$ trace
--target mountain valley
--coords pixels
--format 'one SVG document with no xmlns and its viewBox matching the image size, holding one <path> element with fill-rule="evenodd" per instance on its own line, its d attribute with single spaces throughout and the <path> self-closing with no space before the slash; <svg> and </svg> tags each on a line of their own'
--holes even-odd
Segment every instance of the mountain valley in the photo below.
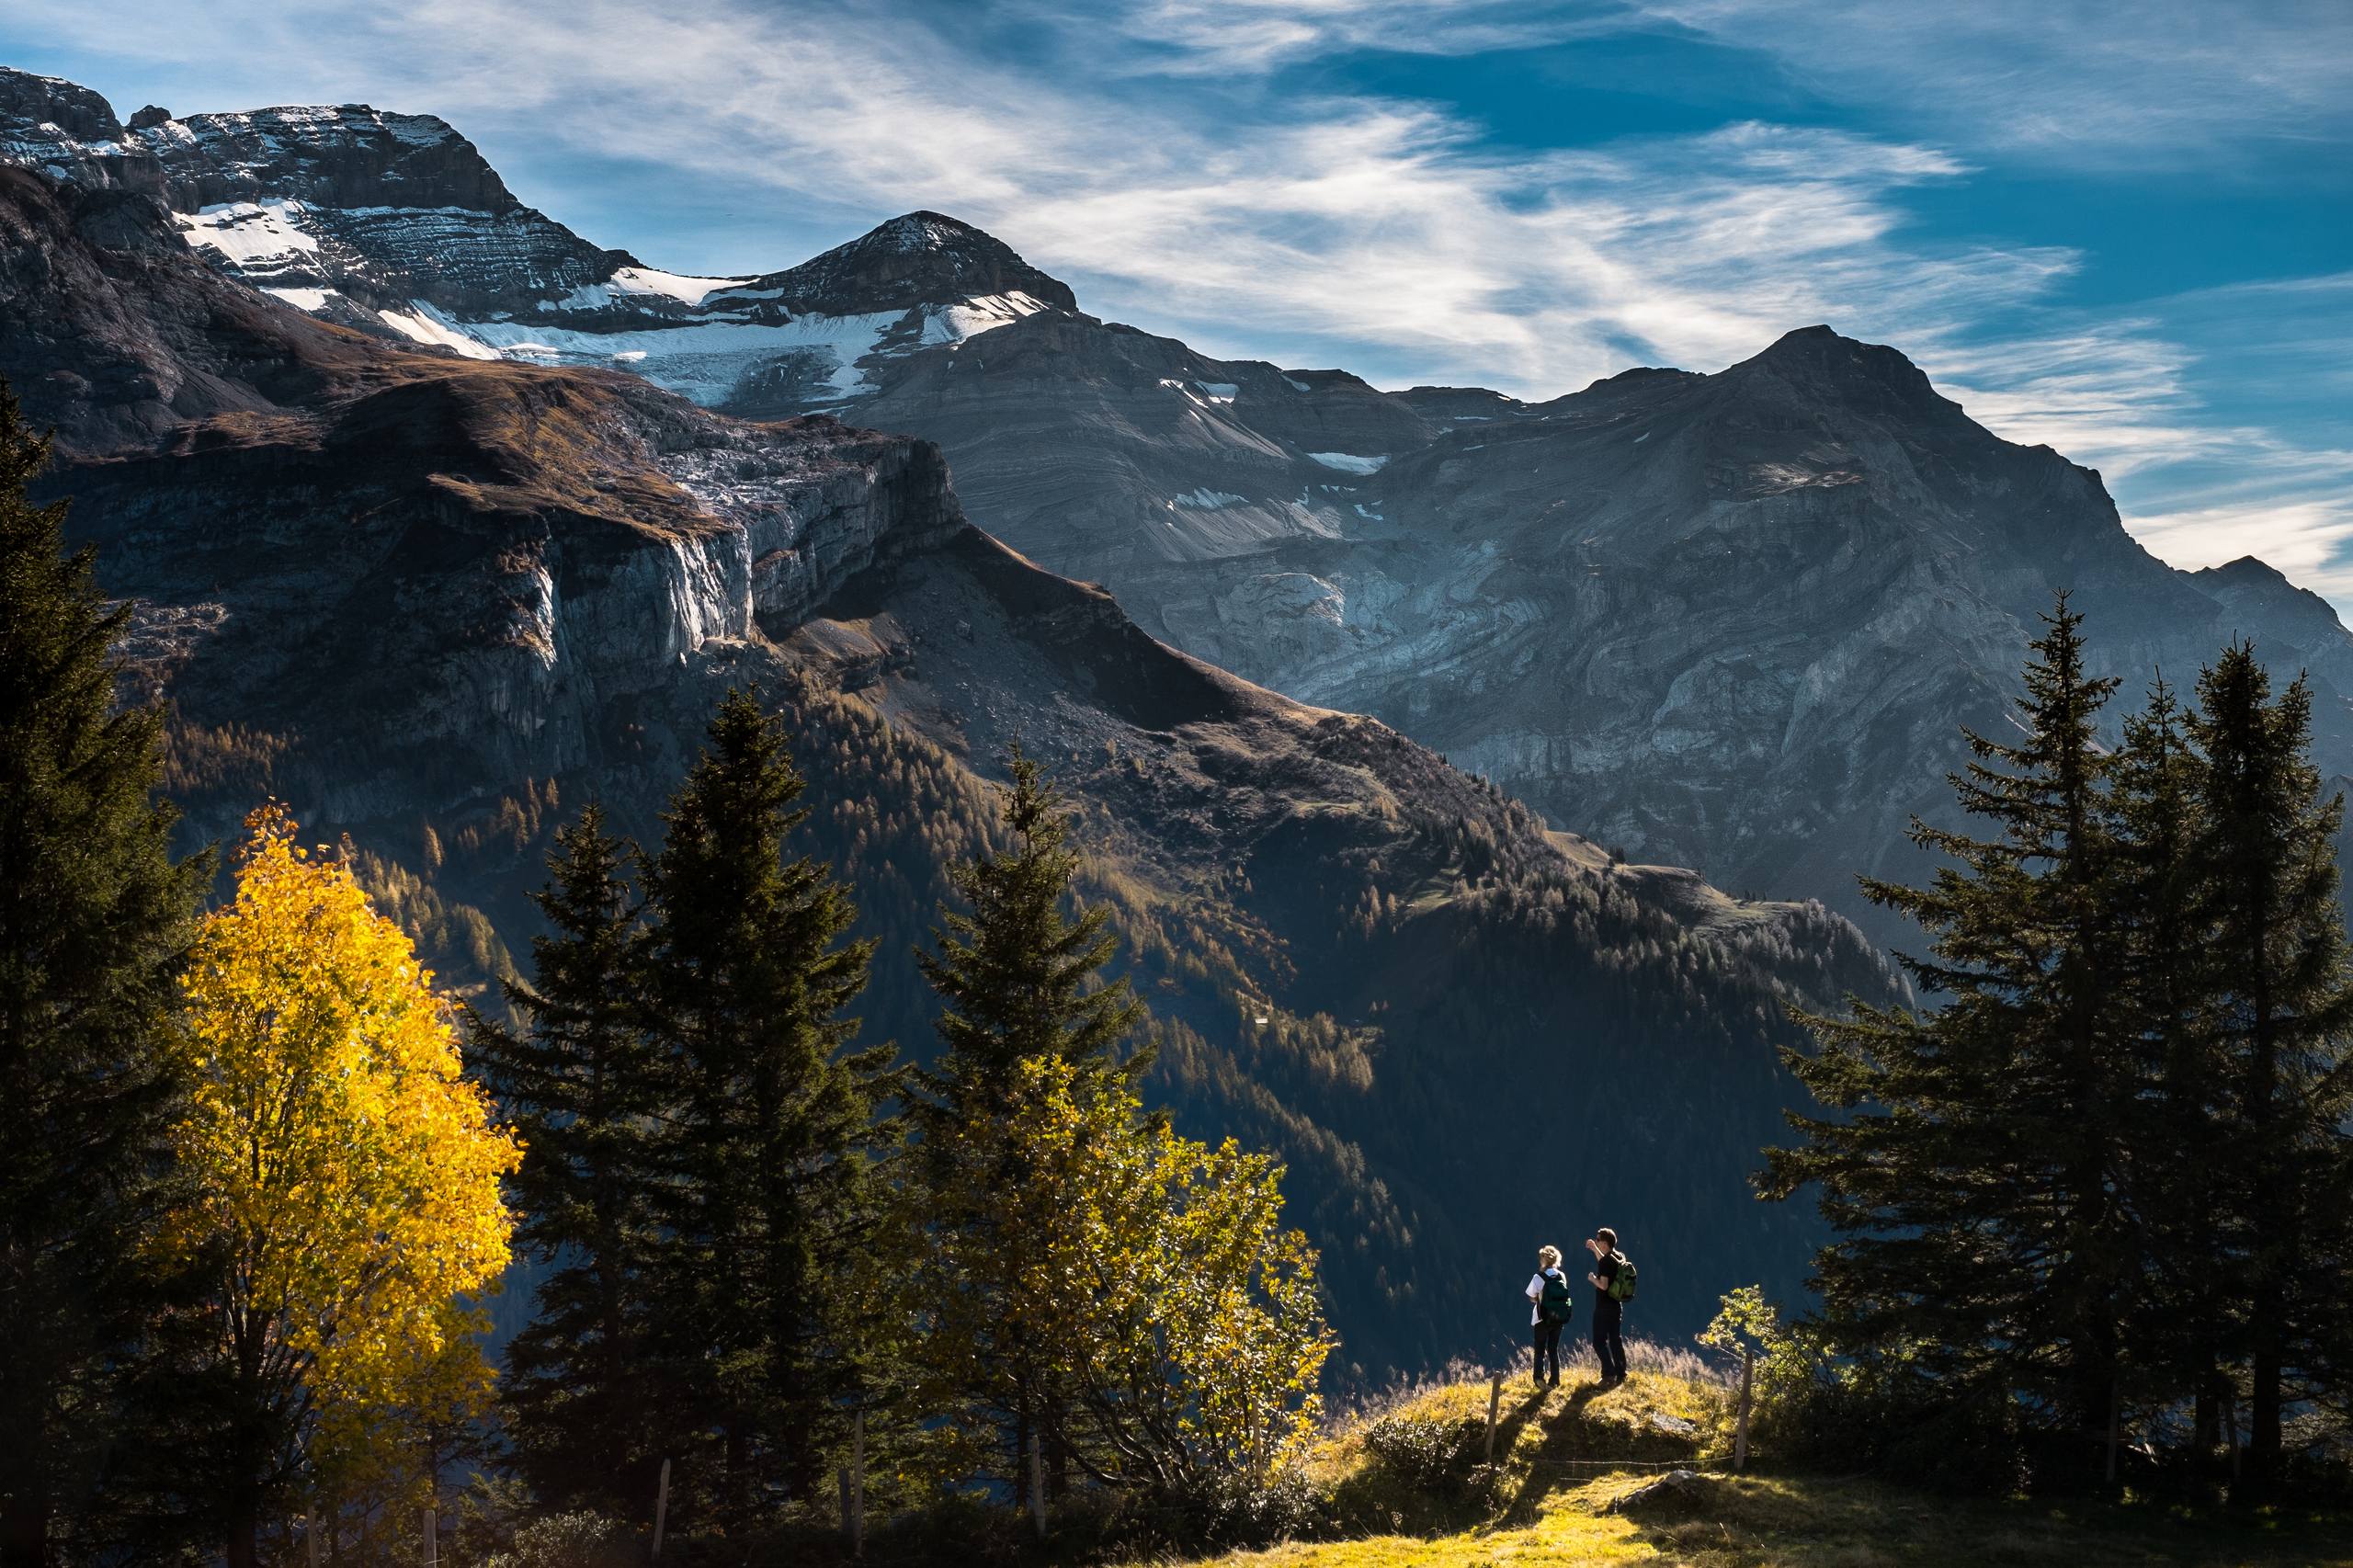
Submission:
<svg viewBox="0 0 2353 1568">
<path fill-rule="evenodd" d="M 1793 1289 L 1811 1216 L 1751 1205 L 1745 1176 L 1794 1091 L 1773 1052 L 1796 1038 L 1783 1008 L 1896 988 L 1858 931 L 1813 903 L 1735 902 L 1685 871 L 1621 864 L 1374 720 L 1297 704 L 1154 642 L 1105 592 L 1035 567 L 968 523 L 936 447 L 813 416 L 752 424 L 699 407 L 631 374 L 427 352 L 303 312 L 201 264 L 160 199 L 135 187 L 0 170 L 0 370 L 63 444 L 53 479 L 110 589 L 139 606 L 126 653 L 140 687 L 172 704 L 167 779 L 195 841 L 224 839 L 265 796 L 285 799 L 323 843 L 347 835 L 375 896 L 422 938 L 438 967 L 479 997 L 522 949 L 550 832 L 571 808 L 597 798 L 627 830 L 650 835 L 722 690 L 751 683 L 790 716 L 815 812 L 807 844 L 849 876 L 881 954 L 867 1028 L 924 1051 L 930 1008 L 909 956 L 947 890 L 944 865 L 992 841 L 992 779 L 1015 738 L 1050 762 L 1082 812 L 1089 890 L 1113 907 L 1131 971 L 1155 1009 L 1156 1088 L 1192 1132 L 1233 1132 L 1280 1151 L 1300 1216 L 1320 1243 L 1356 1381 L 1495 1352 L 1518 1339 L 1513 1278 L 1529 1236 L 1598 1206 L 1646 1238 L 1652 1323 L 1696 1325 L 1719 1290 L 1750 1278 Z M 1528 1194 L 1527 1147 L 1566 1139 L 1574 1198 Z"/>
</svg>

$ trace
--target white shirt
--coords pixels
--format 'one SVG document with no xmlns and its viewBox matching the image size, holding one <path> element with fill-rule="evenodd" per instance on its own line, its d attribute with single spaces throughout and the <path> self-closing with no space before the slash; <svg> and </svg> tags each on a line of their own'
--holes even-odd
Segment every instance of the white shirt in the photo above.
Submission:
<svg viewBox="0 0 2353 1568">
<path fill-rule="evenodd" d="M 1542 1323 L 1541 1298 L 1547 1271 L 1540 1271 L 1532 1276 L 1525 1292 L 1531 1302 L 1531 1328 Z M 1557 1269 L 1550 1272 L 1559 1273 Z"/>
</svg>

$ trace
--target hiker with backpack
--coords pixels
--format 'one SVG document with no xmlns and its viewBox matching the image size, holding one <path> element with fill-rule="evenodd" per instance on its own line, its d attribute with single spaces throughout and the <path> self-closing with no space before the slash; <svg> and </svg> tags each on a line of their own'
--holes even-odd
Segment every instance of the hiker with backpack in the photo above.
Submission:
<svg viewBox="0 0 2353 1568">
<path fill-rule="evenodd" d="M 1557 1248 L 1547 1244 L 1539 1251 L 1539 1270 L 1531 1278 L 1524 1293 L 1531 1302 L 1531 1326 L 1534 1342 L 1534 1378 L 1537 1388 L 1558 1387 L 1560 1380 L 1559 1341 L 1574 1310 L 1571 1286 L 1561 1267 L 1562 1255 Z M 1548 1359 L 1551 1370 L 1548 1385 L 1546 1371 Z"/>
<path fill-rule="evenodd" d="M 1618 1249 L 1618 1237 L 1612 1227 L 1599 1227 L 1586 1244 L 1596 1259 L 1596 1269 L 1587 1276 L 1597 1293 L 1592 1341 L 1601 1367 L 1600 1387 L 1608 1388 L 1625 1381 L 1628 1372 L 1622 1336 L 1623 1305 L 1634 1296 L 1636 1281 L 1635 1267 Z"/>
</svg>

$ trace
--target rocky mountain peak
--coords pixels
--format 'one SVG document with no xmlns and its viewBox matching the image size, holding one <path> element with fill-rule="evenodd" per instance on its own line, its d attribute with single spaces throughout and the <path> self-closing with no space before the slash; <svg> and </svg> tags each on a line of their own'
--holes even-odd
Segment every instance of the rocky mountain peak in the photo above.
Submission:
<svg viewBox="0 0 2353 1568">
<path fill-rule="evenodd" d="M 357 104 L 335 106 L 284 106 L 244 112 L 200 114 L 144 127 L 137 133 L 164 163 L 174 207 L 187 210 L 230 201 L 289 199 L 321 206 L 459 209 L 502 216 L 521 207 L 475 146 L 438 116 L 393 113 Z"/>
<path fill-rule="evenodd" d="M 2333 607 L 2318 594 L 2295 585 L 2271 565 L 2251 555 L 2187 574 L 2191 584 L 2225 607 L 2234 635 L 2259 635 L 2265 643 L 2291 646 L 2303 665 L 2347 686 L 2353 686 L 2353 657 L 2347 657 L 2346 631 Z M 2280 646 L 2266 646 L 2267 655 L 2282 653 Z"/>
<path fill-rule="evenodd" d="M 105 98 L 91 89 L 64 80 L 0 66 L 0 136 L 13 131 L 30 131 L 48 125 L 68 137 L 84 141 L 120 142 L 125 132 Z"/>
<path fill-rule="evenodd" d="M 2257 587 L 2268 590 L 2293 585 L 2278 569 L 2252 555 L 2246 555 L 2224 563 L 2193 572 L 2190 575 L 2202 586 L 2211 589 L 2231 586 Z"/>
<path fill-rule="evenodd" d="M 1075 296 L 1067 285 L 1033 267 L 1010 247 L 981 229 L 941 213 L 919 210 L 887 221 L 858 238 L 790 269 L 754 280 L 748 290 L 779 291 L 778 296 L 799 312 L 840 316 L 955 304 L 975 297 L 1025 295 L 1043 307 L 1076 310 Z"/>
<path fill-rule="evenodd" d="M 1729 369 L 1725 379 L 1739 381 L 1768 375 L 1804 396 L 1900 413 L 1903 416 L 1958 417 L 1961 406 L 1936 392 L 1926 374 L 1897 349 L 1846 337 L 1825 324 L 1815 324 L 1786 333 L 1760 353 Z"/>
</svg>

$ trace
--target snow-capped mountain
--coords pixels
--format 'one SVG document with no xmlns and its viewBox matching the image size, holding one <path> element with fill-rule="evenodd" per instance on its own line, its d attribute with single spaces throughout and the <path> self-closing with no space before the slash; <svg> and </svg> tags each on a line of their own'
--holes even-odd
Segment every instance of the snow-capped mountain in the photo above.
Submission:
<svg viewBox="0 0 2353 1568">
<path fill-rule="evenodd" d="M 870 392 L 872 366 L 917 348 L 959 341 L 1042 309 L 1074 307 L 1069 290 L 983 233 L 936 213 L 911 213 L 810 263 L 761 278 L 685 277 L 644 266 L 626 252 L 600 249 L 514 197 L 472 143 L 439 118 L 350 106 L 290 107 L 179 118 L 152 108 L 121 123 L 100 97 L 67 81 L 0 69 L 0 158 L 83 183 L 162 197 L 189 246 L 222 272 L 323 318 L 475 358 L 625 368 L 708 406 L 756 416 L 838 408 Z"/>
<path fill-rule="evenodd" d="M 1471 387 L 1381 392 L 1346 372 L 1214 359 L 1177 342 L 1084 314 L 1071 290 L 983 232 L 935 213 L 911 213 L 800 267 L 752 278 L 679 278 L 597 248 L 515 200 L 470 144 L 439 120 L 347 107 L 176 119 L 145 109 L 124 129 L 101 99 L 70 84 L 0 72 L 0 156 L 84 183 L 136 185 L 167 199 L 184 239 L 216 267 L 321 315 L 474 356 L 624 368 L 714 409 L 767 418 L 818 411 L 938 442 L 973 520 L 1051 570 L 1105 584 L 1152 635 L 1302 700 L 1380 717 L 1539 807 L 1554 824 L 1759 894 L 1819 897 L 1870 923 L 1853 873 L 1914 874 L 1909 818 L 1948 811 L 1961 724 L 1997 729 L 2037 616 L 2063 587 L 2090 616 L 2095 652 L 2134 692 L 2156 666 L 2183 685 L 2227 638 L 2249 635 L 2282 676 L 2312 672 L 2322 766 L 2353 774 L 2353 641 L 2327 606 L 2257 562 L 2177 573 L 2132 541 L 2097 475 L 2047 449 L 2016 447 L 1971 419 L 1898 352 L 1810 327 L 1713 376 L 1643 368 L 1543 403 Z"/>
</svg>

